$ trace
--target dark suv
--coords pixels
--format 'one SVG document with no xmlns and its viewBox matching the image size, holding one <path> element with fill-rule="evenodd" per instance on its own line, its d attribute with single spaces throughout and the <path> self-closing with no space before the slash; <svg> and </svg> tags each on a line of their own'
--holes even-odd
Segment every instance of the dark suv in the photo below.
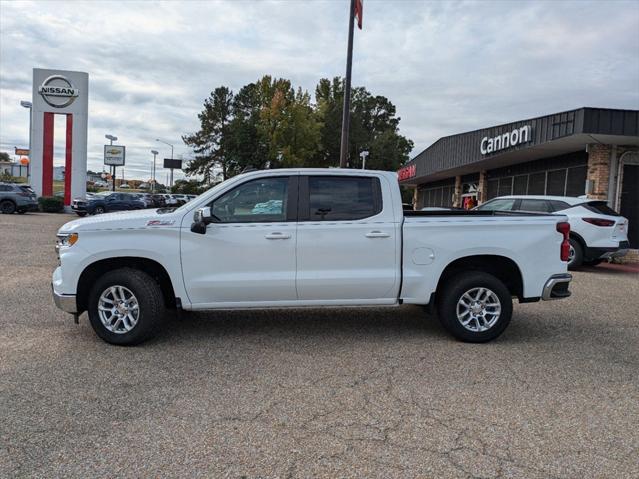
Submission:
<svg viewBox="0 0 639 479">
<path fill-rule="evenodd" d="M 85 216 L 88 214 L 98 214 L 116 211 L 142 209 L 146 206 L 135 194 L 115 192 L 101 192 L 87 198 L 77 198 L 72 201 L 72 210 L 80 216 Z"/>
<path fill-rule="evenodd" d="M 38 206 L 36 194 L 28 185 L 9 183 L 0 183 L 0 212 L 4 214 L 11 214 L 15 212 L 22 214 L 28 211 L 38 211 Z"/>
</svg>

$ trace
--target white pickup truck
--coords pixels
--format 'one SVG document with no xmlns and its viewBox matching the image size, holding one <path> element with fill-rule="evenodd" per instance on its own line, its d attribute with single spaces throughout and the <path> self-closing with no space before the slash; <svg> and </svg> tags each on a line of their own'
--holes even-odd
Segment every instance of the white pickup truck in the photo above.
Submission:
<svg viewBox="0 0 639 479">
<path fill-rule="evenodd" d="M 443 326 L 459 340 L 482 343 L 501 335 L 512 317 L 512 297 L 525 302 L 569 297 L 570 276 L 567 272 L 569 226 L 564 215 L 450 211 L 403 211 L 396 173 L 338 169 L 286 169 L 249 172 L 225 181 L 182 207 L 106 214 L 72 221 L 61 227 L 56 238 L 59 263 L 53 274 L 52 287 L 56 305 L 77 318 L 85 310 L 96 333 L 108 343 L 127 345 L 139 343 L 155 334 L 169 309 L 200 310 L 259 308 L 428 305 L 436 309 Z"/>
</svg>

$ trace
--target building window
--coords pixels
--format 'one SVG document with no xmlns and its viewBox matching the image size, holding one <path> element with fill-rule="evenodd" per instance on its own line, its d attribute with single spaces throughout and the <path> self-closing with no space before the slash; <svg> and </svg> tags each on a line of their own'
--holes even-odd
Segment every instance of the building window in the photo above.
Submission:
<svg viewBox="0 0 639 479">
<path fill-rule="evenodd" d="M 425 188 L 421 190 L 421 194 L 420 195 L 423 200 L 422 207 L 452 207 L 453 201 L 452 197 L 454 192 L 454 186 L 441 186 L 439 187 Z"/>
<path fill-rule="evenodd" d="M 507 196 L 512 194 L 513 177 L 508 177 L 504 178 L 500 178 L 499 181 L 499 192 L 498 196 Z"/>
<path fill-rule="evenodd" d="M 566 169 L 560 169 L 562 170 L 549 171 L 547 175 L 547 179 L 546 194 L 549 195 L 560 196 L 564 196 L 566 183 Z"/>
<path fill-rule="evenodd" d="M 572 196 L 576 197 L 584 194 L 587 171 L 587 166 L 573 167 L 528 174 L 506 177 L 495 179 L 489 179 L 487 183 L 487 199 L 491 199 L 499 196 L 516 195 L 541 195 Z"/>
<path fill-rule="evenodd" d="M 585 186 L 587 175 L 587 166 L 579 166 L 581 167 L 568 168 L 567 172 L 566 191 L 566 196 L 574 196 L 576 197 L 585 194 Z"/>
<path fill-rule="evenodd" d="M 520 175 L 515 177 L 514 176 L 513 191 L 513 195 L 526 195 L 527 193 L 528 175 Z"/>
<path fill-rule="evenodd" d="M 527 195 L 545 195 L 546 172 L 542 172 L 540 173 L 529 174 L 528 188 Z"/>
</svg>

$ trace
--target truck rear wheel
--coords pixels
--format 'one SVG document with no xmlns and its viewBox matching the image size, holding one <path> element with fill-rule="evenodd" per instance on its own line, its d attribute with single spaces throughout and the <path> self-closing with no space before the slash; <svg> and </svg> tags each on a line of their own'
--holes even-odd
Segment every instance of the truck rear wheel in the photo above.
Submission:
<svg viewBox="0 0 639 479">
<path fill-rule="evenodd" d="M 130 268 L 121 268 L 107 273 L 98 279 L 92 289 L 89 297 L 88 312 L 90 323 L 97 335 L 108 343 L 119 345 L 133 345 L 138 344 L 152 337 L 158 330 L 166 314 L 166 307 L 160 286 L 154 279 L 144 272 Z"/>
<path fill-rule="evenodd" d="M 466 273 L 462 273 L 449 278 L 444 285 L 438 304 L 438 316 L 445 329 L 458 339 L 467 342 L 481 343 L 497 338 L 506 328 L 511 320 L 512 312 L 512 299 L 511 294 L 505 285 L 496 277 L 488 273 L 477 271 L 473 271 Z"/>
</svg>

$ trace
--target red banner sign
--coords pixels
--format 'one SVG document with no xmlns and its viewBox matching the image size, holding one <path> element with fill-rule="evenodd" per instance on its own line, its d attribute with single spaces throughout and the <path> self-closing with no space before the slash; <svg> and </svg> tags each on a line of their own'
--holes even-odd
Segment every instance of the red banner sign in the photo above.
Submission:
<svg viewBox="0 0 639 479">
<path fill-rule="evenodd" d="M 405 166 L 398 171 L 398 177 L 399 181 L 401 181 L 409 179 L 415 177 L 416 173 L 416 165 L 414 164 L 413 164 Z"/>
</svg>

